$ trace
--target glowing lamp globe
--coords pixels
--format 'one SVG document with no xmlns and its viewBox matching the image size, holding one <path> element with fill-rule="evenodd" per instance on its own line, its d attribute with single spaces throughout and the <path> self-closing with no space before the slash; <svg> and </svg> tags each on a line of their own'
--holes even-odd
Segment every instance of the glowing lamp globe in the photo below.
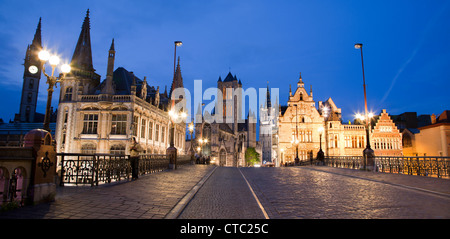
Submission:
<svg viewBox="0 0 450 239">
<path fill-rule="evenodd" d="M 50 65 L 51 65 L 55 66 L 59 64 L 60 60 L 59 57 L 58 57 L 54 55 L 50 57 L 49 60 Z"/>
<path fill-rule="evenodd" d="M 61 71 L 64 73 L 68 73 L 72 70 L 71 69 L 70 65 L 66 64 L 63 64 L 61 67 Z"/>
<path fill-rule="evenodd" d="M 44 50 L 43 50 L 39 52 L 38 55 L 39 59 L 45 61 L 49 60 L 50 56 L 50 53 L 48 51 Z"/>
</svg>

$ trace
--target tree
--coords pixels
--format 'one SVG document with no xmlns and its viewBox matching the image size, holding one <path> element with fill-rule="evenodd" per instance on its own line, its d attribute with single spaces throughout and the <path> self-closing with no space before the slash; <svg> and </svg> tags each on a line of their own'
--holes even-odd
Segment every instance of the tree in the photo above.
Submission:
<svg viewBox="0 0 450 239">
<path fill-rule="evenodd" d="M 255 148 L 249 147 L 248 149 L 247 147 L 245 154 L 245 158 L 247 165 L 249 165 L 253 166 L 255 164 L 260 162 L 260 154 L 256 152 Z"/>
</svg>

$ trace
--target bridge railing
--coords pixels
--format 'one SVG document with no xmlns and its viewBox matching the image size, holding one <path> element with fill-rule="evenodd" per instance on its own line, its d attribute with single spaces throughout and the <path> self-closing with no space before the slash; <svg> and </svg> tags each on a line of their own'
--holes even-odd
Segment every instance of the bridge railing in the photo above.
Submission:
<svg viewBox="0 0 450 239">
<path fill-rule="evenodd" d="M 375 159 L 375 164 L 377 171 L 381 172 L 394 173 L 399 173 L 413 175 L 426 176 L 442 178 L 450 178 L 450 157 L 419 156 L 412 157 L 377 156 Z"/>
<path fill-rule="evenodd" d="M 69 185 L 91 185 L 91 186 L 123 180 L 131 178 L 131 167 L 129 155 L 99 154 L 64 153 L 63 153 L 57 153 L 60 184 L 60 186 Z M 168 169 L 169 165 L 169 160 L 168 155 L 162 154 L 144 154 L 139 156 L 139 175 L 154 173 Z M 190 157 L 183 155 L 177 156 L 177 165 L 180 166 L 190 162 Z"/>
<path fill-rule="evenodd" d="M 414 175 L 444 178 L 450 178 L 450 157 L 419 156 L 412 157 L 404 156 L 375 156 L 374 161 L 374 169 L 376 172 L 395 173 Z M 360 156 L 327 156 L 324 161 L 324 165 L 334 167 L 357 169 L 363 168 L 364 164 L 364 157 Z"/>
</svg>

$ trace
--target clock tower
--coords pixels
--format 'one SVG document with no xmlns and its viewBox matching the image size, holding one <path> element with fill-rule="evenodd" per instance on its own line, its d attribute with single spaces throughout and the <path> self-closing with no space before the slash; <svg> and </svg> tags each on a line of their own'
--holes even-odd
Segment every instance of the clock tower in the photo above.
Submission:
<svg viewBox="0 0 450 239">
<path fill-rule="evenodd" d="M 42 49 L 41 36 L 41 18 L 40 18 L 32 43 L 28 45 L 25 57 L 24 64 L 24 70 L 22 91 L 21 98 L 19 114 L 16 114 L 15 119 L 16 122 L 35 122 L 36 109 L 38 94 L 39 87 L 39 83 L 41 76 L 41 71 L 43 65 L 38 56 L 39 51 Z"/>
</svg>

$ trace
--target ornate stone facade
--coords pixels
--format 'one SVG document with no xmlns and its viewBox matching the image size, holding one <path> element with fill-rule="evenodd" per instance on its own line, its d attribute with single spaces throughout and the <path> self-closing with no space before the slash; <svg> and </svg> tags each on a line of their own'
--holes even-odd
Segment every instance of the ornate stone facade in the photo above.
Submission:
<svg viewBox="0 0 450 239">
<path fill-rule="evenodd" d="M 100 85 L 100 77 L 93 68 L 90 48 L 89 25 L 89 11 L 84 22 L 80 36 L 71 63 L 73 71 L 69 73 L 61 84 L 61 89 L 56 131 L 56 138 L 57 152 L 74 153 L 97 153 L 128 154 L 131 137 L 135 137 L 147 153 L 158 154 L 165 154 L 170 143 L 169 139 L 170 129 L 174 124 L 175 128 L 174 144 L 180 154 L 184 154 L 185 122 L 172 124 L 168 113 L 169 101 L 167 91 L 161 94 L 158 87 L 149 86 L 146 77 L 142 80 L 122 67 L 117 68 L 113 73 L 115 56 L 114 39 L 111 45 L 108 55 L 108 64 L 106 78 Z M 176 76 L 181 77 L 180 67 L 178 65 Z"/>
<path fill-rule="evenodd" d="M 341 109 L 337 107 L 331 98 L 324 102 L 319 101 L 317 107 L 313 97 L 312 86 L 309 93 L 305 89 L 301 74 L 295 92 L 290 91 L 289 99 L 286 106 L 280 106 L 280 112 L 278 118 L 278 135 L 274 138 L 278 138 L 278 153 L 281 164 L 289 164 L 294 162 L 298 154 L 299 161 L 307 161 L 316 156 L 321 147 L 326 156 L 362 156 L 364 148 L 366 148 L 366 136 L 365 125 L 358 121 L 354 124 L 342 124 Z M 369 135 L 371 146 L 377 156 L 402 156 L 402 136 L 392 120 L 384 109 L 381 114 L 372 118 Z"/>
</svg>

